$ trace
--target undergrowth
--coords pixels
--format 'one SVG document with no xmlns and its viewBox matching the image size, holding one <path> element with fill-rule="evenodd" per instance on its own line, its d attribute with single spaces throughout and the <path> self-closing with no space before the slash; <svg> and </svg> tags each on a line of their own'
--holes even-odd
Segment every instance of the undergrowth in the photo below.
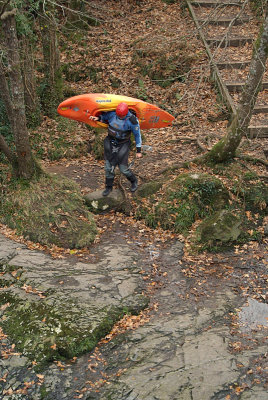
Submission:
<svg viewBox="0 0 268 400">
<path fill-rule="evenodd" d="M 163 189 L 157 196 L 151 196 L 148 202 L 142 204 L 138 207 L 137 216 L 140 218 L 144 218 L 146 223 L 153 228 L 160 226 L 164 229 L 168 229 L 178 233 L 187 233 L 190 228 L 197 218 L 202 218 L 212 213 L 215 209 L 219 209 L 219 207 L 224 206 L 228 198 L 228 193 L 220 181 L 212 177 L 205 174 L 182 174 L 163 187 Z"/>
<path fill-rule="evenodd" d="M 87 144 L 87 140 L 83 140 L 77 133 L 79 126 L 77 122 L 63 117 L 57 117 L 56 119 L 44 123 L 44 127 L 38 130 L 31 132 L 30 139 L 32 150 L 38 158 L 51 160 L 52 161 L 64 158 L 78 158 L 87 154 L 88 149 Z"/>
<path fill-rule="evenodd" d="M 192 248 L 199 251 L 208 250 L 218 251 L 253 240 L 260 241 L 266 233 L 263 224 L 267 215 L 268 195 L 268 188 L 253 171 L 245 172 L 244 167 L 234 162 L 214 166 L 213 175 L 205 173 L 194 173 L 180 174 L 174 179 L 173 175 L 165 178 L 166 183 L 157 187 L 156 191 L 143 198 L 141 194 L 137 201 L 136 218 L 144 220 L 147 225 L 153 228 L 158 227 L 188 236 L 190 233 L 190 241 L 192 241 Z M 217 179 L 214 174 L 218 175 Z"/>
</svg>

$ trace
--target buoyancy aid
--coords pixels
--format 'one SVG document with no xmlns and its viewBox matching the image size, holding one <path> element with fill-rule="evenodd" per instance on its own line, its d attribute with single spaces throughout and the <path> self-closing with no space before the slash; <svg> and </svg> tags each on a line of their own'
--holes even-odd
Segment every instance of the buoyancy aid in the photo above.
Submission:
<svg viewBox="0 0 268 400">
<path fill-rule="evenodd" d="M 113 138 L 117 140 L 117 141 L 121 143 L 125 142 L 129 140 L 132 132 L 134 134 L 137 145 L 141 145 L 140 131 L 138 123 L 136 116 L 129 112 L 125 118 L 121 119 L 117 116 L 115 112 L 107 112 L 101 116 L 101 122 L 108 122 L 108 136 Z"/>
</svg>

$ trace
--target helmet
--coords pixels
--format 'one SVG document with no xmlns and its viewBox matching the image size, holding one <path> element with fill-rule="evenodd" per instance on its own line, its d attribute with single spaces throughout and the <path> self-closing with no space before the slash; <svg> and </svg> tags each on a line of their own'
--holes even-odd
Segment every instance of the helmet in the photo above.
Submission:
<svg viewBox="0 0 268 400">
<path fill-rule="evenodd" d="M 116 109 L 116 113 L 119 118 L 122 118 L 126 116 L 128 112 L 129 111 L 128 106 L 126 103 L 122 102 L 120 103 L 119 103 Z"/>
</svg>

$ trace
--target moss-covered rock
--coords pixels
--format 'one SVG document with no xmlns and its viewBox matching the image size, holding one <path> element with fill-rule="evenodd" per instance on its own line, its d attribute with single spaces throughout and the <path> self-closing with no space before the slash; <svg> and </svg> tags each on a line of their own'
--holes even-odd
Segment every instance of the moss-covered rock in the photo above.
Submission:
<svg viewBox="0 0 268 400">
<path fill-rule="evenodd" d="M 186 233 L 196 219 L 205 217 L 217 210 L 225 207 L 228 202 L 229 196 L 228 192 L 220 180 L 207 174 L 182 174 L 162 188 L 160 195 L 151 196 L 151 200 L 145 204 L 138 205 L 137 217 L 145 219 L 146 223 L 152 227 L 160 226 L 165 229 L 170 229 L 176 232 L 182 232 Z"/>
<path fill-rule="evenodd" d="M 91 305 L 90 309 L 73 298 L 70 299 L 58 297 L 54 302 L 48 300 L 30 301 L 23 300 L 12 294 L 2 293 L 0 296 L 0 304 L 6 304 L 4 318 L 1 323 L 1 326 L 12 342 L 16 344 L 16 349 L 21 352 L 31 360 L 35 360 L 39 367 L 48 362 L 65 358 L 70 359 L 78 355 L 91 350 L 95 347 L 98 341 L 108 333 L 116 321 L 128 311 L 124 305 L 117 307 L 108 306 L 100 309 Z M 135 307 L 139 312 L 147 303 L 143 302 L 140 306 Z"/>
<path fill-rule="evenodd" d="M 141 198 L 148 197 L 156 193 L 162 186 L 164 184 L 158 181 L 152 181 L 147 183 L 146 183 L 138 187 L 137 191 L 135 193 L 136 196 Z"/>
<path fill-rule="evenodd" d="M 94 239 L 97 232 L 95 222 L 92 215 L 88 210 L 84 202 L 78 186 L 73 182 L 64 177 L 48 176 L 43 176 L 40 180 L 31 182 L 17 181 L 7 187 L 1 198 L 2 204 L 2 212 L 0 216 L 0 221 L 15 230 L 19 234 L 30 240 L 46 245 L 54 244 L 61 247 L 70 248 L 81 248 L 90 244 Z"/>
<path fill-rule="evenodd" d="M 29 360 L 36 360 L 39 367 L 52 360 L 69 359 L 82 353 L 92 350 L 100 338 L 105 337 L 115 323 L 126 314 L 139 314 L 141 310 L 148 306 L 149 300 L 143 293 L 143 285 L 141 281 L 140 268 L 141 261 L 138 254 L 132 252 L 129 245 L 115 242 L 101 245 L 100 251 L 104 256 L 94 263 L 84 262 L 73 259 L 55 260 L 49 255 L 39 251 L 31 251 L 22 244 L 14 244 L 11 240 L 3 238 L 0 254 L 0 315 L 0 326 L 7 338 L 8 343 L 16 345 L 16 352 L 21 352 L 28 366 Z"/>
<path fill-rule="evenodd" d="M 99 190 L 89 193 L 84 197 L 86 203 L 90 210 L 94 213 L 100 213 L 107 212 L 111 210 L 122 211 L 124 212 L 127 206 L 127 202 L 125 200 L 122 192 L 118 189 L 114 189 L 108 196 L 103 197 L 102 194 L 103 190 Z"/>
<path fill-rule="evenodd" d="M 237 240 L 241 233 L 241 229 L 242 221 L 241 217 L 227 210 L 220 210 L 213 215 L 206 218 L 199 226 L 196 231 L 197 241 L 204 243 L 211 244 L 231 242 Z"/>
</svg>

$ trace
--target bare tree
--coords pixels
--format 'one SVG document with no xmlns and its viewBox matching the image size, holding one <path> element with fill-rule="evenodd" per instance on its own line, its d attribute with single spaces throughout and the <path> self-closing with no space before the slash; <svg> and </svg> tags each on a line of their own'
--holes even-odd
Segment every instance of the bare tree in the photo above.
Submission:
<svg viewBox="0 0 268 400">
<path fill-rule="evenodd" d="M 257 39 L 254 45 L 252 58 L 249 73 L 243 89 L 237 112 L 228 128 L 225 136 L 216 144 L 213 147 L 203 158 L 208 161 L 217 162 L 221 162 L 232 158 L 236 155 L 236 151 L 241 141 L 243 136 L 247 133 L 249 124 L 251 118 L 258 94 L 261 88 L 263 77 L 265 70 L 265 66 L 268 55 L 268 3 L 266 6 L 266 16 L 265 18 Z"/>
<path fill-rule="evenodd" d="M 10 8 L 8 1 L 0 1 L 0 8 L 1 11 L 0 20 L 1 33 L 0 46 L 1 55 L 0 60 L 0 86 L 1 96 L 5 106 L 14 137 L 15 149 L 15 153 L 10 149 L 5 141 L 4 137 L 0 135 L 0 149 L 5 155 L 13 168 L 14 175 L 28 179 L 41 172 L 41 169 L 32 154 L 29 141 L 29 137 L 26 122 L 24 95 L 24 89 L 21 71 L 19 48 L 19 44 L 17 36 L 15 16 L 16 10 Z"/>
</svg>

